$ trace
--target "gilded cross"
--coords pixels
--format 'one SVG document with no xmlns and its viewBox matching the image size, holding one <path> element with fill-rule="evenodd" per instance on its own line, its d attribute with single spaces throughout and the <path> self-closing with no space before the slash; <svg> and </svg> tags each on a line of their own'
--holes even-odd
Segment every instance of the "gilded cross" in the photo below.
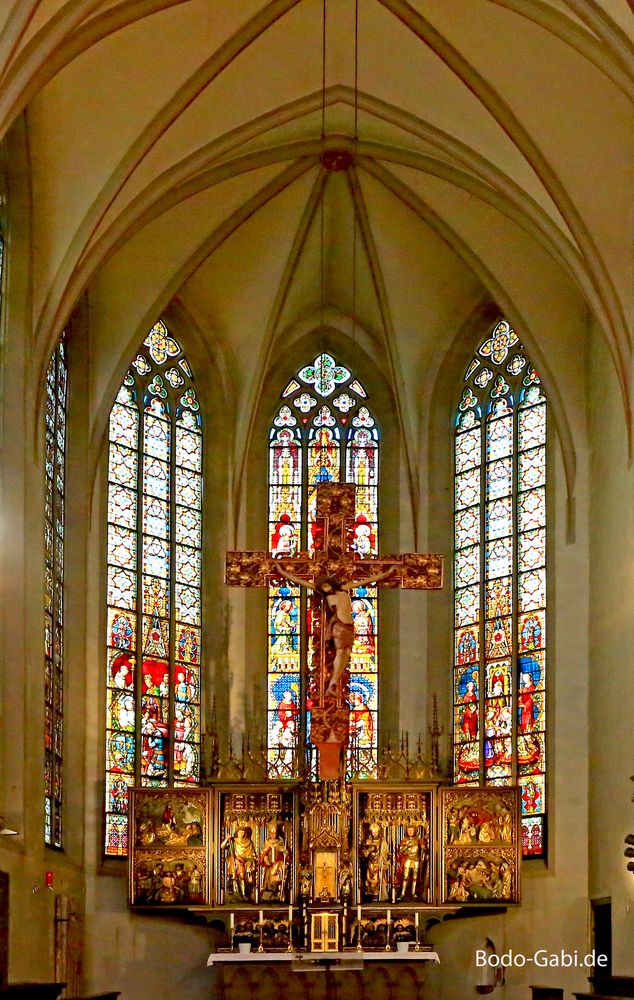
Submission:
<svg viewBox="0 0 634 1000">
<path fill-rule="evenodd" d="M 346 618 L 346 606 L 341 607 L 329 581 L 336 581 L 345 592 L 372 581 L 383 587 L 426 590 L 442 588 L 442 555 L 414 553 L 361 559 L 352 550 L 355 519 L 355 486 L 351 484 L 323 483 L 317 486 L 315 535 L 318 547 L 314 553 L 300 552 L 294 557 L 273 558 L 269 552 L 228 552 L 226 559 L 226 583 L 230 586 L 274 586 L 289 580 L 313 590 L 322 597 L 321 615 L 315 615 L 318 625 L 313 634 L 313 649 L 317 654 L 317 671 L 311 689 L 311 742 L 319 750 L 320 779 L 329 780 L 341 776 L 348 739 L 349 709 L 344 697 L 345 673 L 353 638 L 346 639 L 344 629 L 338 639 L 333 623 Z"/>
</svg>

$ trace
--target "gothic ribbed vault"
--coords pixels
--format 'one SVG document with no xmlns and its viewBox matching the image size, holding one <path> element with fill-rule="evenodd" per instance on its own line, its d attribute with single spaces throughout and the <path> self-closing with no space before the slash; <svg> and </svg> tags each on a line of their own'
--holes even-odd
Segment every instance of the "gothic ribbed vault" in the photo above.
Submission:
<svg viewBox="0 0 634 1000">
<path fill-rule="evenodd" d="M 626 0 L 451 0 L 360 0 L 358 30 L 358 87 L 355 93 L 355 0 L 327 0 L 324 96 L 322 107 L 322 0 L 14 0 L 3 5 L 0 122 L 5 131 L 26 107 L 31 162 L 34 269 L 33 319 L 42 365 L 82 290 L 90 289 L 95 402 L 93 433 L 99 439 L 115 387 L 141 334 L 175 300 L 200 330 L 225 381 L 225 394 L 236 418 L 235 465 L 241 468 L 265 371 L 281 345 L 325 319 L 334 328 L 353 333 L 387 376 L 399 405 L 414 485 L 428 400 L 419 386 L 432 383 L 457 331 L 481 301 L 493 301 L 520 330 L 550 392 L 571 487 L 575 464 L 572 431 L 583 415 L 580 330 L 596 322 L 609 345 L 629 425 L 628 378 L 632 308 L 632 276 L 628 267 L 632 222 L 632 44 L 625 33 L 631 17 Z M 324 149 L 349 153 L 349 168 L 335 172 L 324 166 Z"/>
</svg>

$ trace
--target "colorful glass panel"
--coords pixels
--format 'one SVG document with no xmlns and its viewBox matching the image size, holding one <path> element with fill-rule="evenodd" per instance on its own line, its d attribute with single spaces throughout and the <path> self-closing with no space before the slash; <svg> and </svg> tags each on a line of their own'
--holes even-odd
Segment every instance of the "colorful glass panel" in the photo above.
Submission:
<svg viewBox="0 0 634 1000">
<path fill-rule="evenodd" d="M 62 839 L 64 720 L 64 620 L 63 597 L 64 575 L 65 462 L 67 390 L 68 380 L 65 339 L 64 333 L 50 359 L 46 375 L 45 429 L 45 525 L 44 538 L 45 560 L 44 623 L 44 764 L 45 786 L 44 839 L 48 846 L 62 848 Z M 0 280 L 2 258 L 0 249 Z"/>
<path fill-rule="evenodd" d="M 495 459 L 505 457 L 511 454 L 513 449 L 513 425 L 511 417 L 489 421 L 487 425 L 486 444 L 486 460 L 491 461 Z"/>
<path fill-rule="evenodd" d="M 129 787 L 138 783 L 151 787 L 182 786 L 200 781 L 200 738 L 202 443 L 200 406 L 191 382 L 192 372 L 184 357 L 178 358 L 179 369 L 159 370 L 182 351 L 161 320 L 151 330 L 122 385 L 110 415 L 108 479 L 108 651 L 107 656 L 105 854 L 120 855 L 127 853 L 127 804 Z"/>
<path fill-rule="evenodd" d="M 479 429 L 475 429 L 464 433 L 457 437 L 456 442 L 456 472 L 461 473 L 480 464 L 481 446 Z"/>
<path fill-rule="evenodd" d="M 478 502 L 480 497 L 480 489 L 481 475 L 478 467 L 456 477 L 456 484 L 455 488 L 456 496 L 456 509 L 461 510 L 466 507 L 470 507 Z"/>
<path fill-rule="evenodd" d="M 457 588 L 475 583 L 479 580 L 480 574 L 480 546 L 476 545 L 463 549 L 456 553 L 455 568 L 455 584 Z"/>
<path fill-rule="evenodd" d="M 340 433 L 338 427 L 331 428 L 322 427 L 316 430 L 311 429 L 308 450 L 308 483 L 313 484 L 324 482 L 338 482 L 340 477 L 340 458 L 339 451 Z"/>
<path fill-rule="evenodd" d="M 201 638 L 200 624 L 201 616 L 202 555 L 200 548 L 198 525 L 202 515 L 202 435 L 198 421 L 192 418 L 192 411 L 184 409 L 179 412 L 176 422 L 175 458 L 176 474 L 176 512 L 190 512 L 194 515 L 195 525 L 192 534 L 184 533 L 175 545 L 175 584 L 192 597 L 188 607 L 182 602 L 176 607 L 174 625 L 175 634 L 174 655 L 176 662 L 173 675 L 174 713 L 172 730 L 174 750 L 173 762 L 174 784 L 178 786 L 197 783 L 199 775 L 200 741 L 200 678 L 199 673 Z M 197 611 L 197 622 L 191 622 L 192 610 Z"/>
<path fill-rule="evenodd" d="M 470 544 L 476 544 L 480 539 L 480 519 L 478 505 L 466 510 L 462 510 L 456 515 L 455 528 L 455 539 L 456 549 L 459 550 Z"/>
<path fill-rule="evenodd" d="M 545 669 L 546 665 L 546 403 L 537 373 L 527 360 L 517 335 L 505 320 L 498 321 L 476 353 L 488 361 L 485 369 L 472 362 L 467 369 L 456 414 L 455 458 L 454 661 L 454 782 L 498 786 L 517 782 L 521 788 L 524 856 L 543 856 L 545 847 L 546 719 Z M 478 397 L 485 387 L 489 397 L 486 420 L 481 424 Z"/>
<path fill-rule="evenodd" d="M 301 467 L 299 431 L 284 427 L 272 432 L 270 455 L 269 479 L 272 484 L 282 487 L 301 484 Z"/>
<path fill-rule="evenodd" d="M 283 427 L 279 429 L 275 428 L 271 431 L 269 458 L 269 548 L 274 556 L 294 556 L 298 550 L 301 527 L 302 506 L 301 465 L 301 438 L 298 430 Z"/>
<path fill-rule="evenodd" d="M 489 542 L 486 547 L 485 558 L 486 575 L 488 579 L 506 575 L 511 571 L 513 555 L 511 538 L 504 538 Z"/>
<path fill-rule="evenodd" d="M 138 462 L 137 452 L 117 444 L 110 444 L 110 451 L 109 474 L 109 481 L 136 489 L 136 485 Z"/>
<path fill-rule="evenodd" d="M 513 466 L 511 458 L 507 458 L 494 461 L 487 465 L 486 474 L 486 494 L 489 501 L 499 497 L 509 495 L 512 491 L 513 477 Z"/>
<path fill-rule="evenodd" d="M 301 733 L 301 684 L 300 680 L 301 614 L 301 589 L 293 584 L 268 589 L 268 688 L 267 761 L 271 777 L 292 777 Z M 274 420 L 269 439 L 269 549 L 274 557 L 295 556 L 300 546 L 304 508 L 304 447 L 302 437 L 289 406 L 283 404 Z M 308 396 L 304 391 L 292 401 L 303 413 L 317 403 L 311 396 L 310 407 L 297 402 Z M 285 398 L 300 390 L 300 382 L 292 379 L 283 394 Z"/>
<path fill-rule="evenodd" d="M 201 611 L 200 588 L 191 588 L 177 582 L 175 589 L 175 604 L 176 614 L 179 620 L 185 623 L 200 625 L 201 621 Z"/>
<path fill-rule="evenodd" d="M 312 365 L 302 368 L 297 375 L 301 381 L 314 387 L 316 392 L 324 397 L 330 395 L 336 387 L 346 382 L 350 377 L 350 372 L 344 366 L 338 366 L 331 355 L 324 353 L 316 357 Z"/>
<path fill-rule="evenodd" d="M 299 588 L 293 585 L 285 585 L 278 588 L 271 588 L 269 594 L 269 662 L 270 670 L 275 673 L 290 672 L 297 672 L 299 668 L 300 636 L 300 595 Z"/>
<path fill-rule="evenodd" d="M 479 614 L 479 587 L 469 587 L 455 591 L 455 623 L 456 627 L 471 623 L 477 622 Z"/>
</svg>

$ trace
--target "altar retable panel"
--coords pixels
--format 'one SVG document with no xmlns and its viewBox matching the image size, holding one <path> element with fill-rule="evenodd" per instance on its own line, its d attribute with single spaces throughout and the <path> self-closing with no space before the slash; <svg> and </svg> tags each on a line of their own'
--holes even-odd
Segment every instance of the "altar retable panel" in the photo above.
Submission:
<svg viewBox="0 0 634 1000">
<path fill-rule="evenodd" d="M 323 782 L 300 783 L 279 781 L 253 784 L 247 782 L 190 789 L 131 789 L 129 821 L 129 904 L 146 909 L 205 907 L 226 910 L 287 911 L 289 924 L 295 916 L 306 922 L 317 906 L 341 913 L 341 935 L 353 935 L 354 908 L 381 913 L 389 925 L 389 914 L 441 906 L 507 905 L 520 902 L 520 808 L 517 788 L 439 788 L 437 783 Z M 307 940 L 305 929 L 295 937 Z"/>
</svg>

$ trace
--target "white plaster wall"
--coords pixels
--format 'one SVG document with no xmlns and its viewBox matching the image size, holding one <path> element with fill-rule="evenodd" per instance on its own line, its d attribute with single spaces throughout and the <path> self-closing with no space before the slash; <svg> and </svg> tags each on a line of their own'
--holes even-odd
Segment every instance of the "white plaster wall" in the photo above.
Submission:
<svg viewBox="0 0 634 1000">
<path fill-rule="evenodd" d="M 174 1000 L 181 995 L 196 1000 L 214 996 L 215 971 L 206 967 L 207 956 L 217 947 L 215 930 L 203 926 L 185 925 L 168 916 L 132 914 L 128 911 L 126 898 L 127 882 L 125 878 L 102 876 L 89 880 L 86 927 L 87 934 L 86 973 L 86 988 L 89 993 L 108 988 L 121 990 L 123 1000 Z"/>
<path fill-rule="evenodd" d="M 83 907 L 82 823 L 67 823 L 65 853 L 48 849 L 44 843 L 43 733 L 44 729 L 43 680 L 44 639 L 42 613 L 44 586 L 43 513 L 44 503 L 41 392 L 40 379 L 33 376 L 42 361 L 33 345 L 30 322 L 30 189 L 26 164 L 28 152 L 23 122 L 18 122 L 6 140 L 6 154 L 13 167 L 8 178 L 8 210 L 3 303 L 0 313 L 2 358 L 0 424 L 2 464 L 0 478 L 0 813 L 17 836 L 0 837 L 0 868 L 10 875 L 9 980 L 53 979 L 54 968 L 54 902 L 56 892 L 72 896 Z M 67 705 L 66 732 L 68 763 L 66 795 L 71 808 L 76 807 L 83 756 L 84 725 L 77 726 L 83 681 L 83 660 L 67 681 L 73 693 L 75 716 Z M 69 566 L 67 595 L 72 608 L 78 576 Z M 67 524 L 74 526 L 79 507 L 71 502 Z M 54 892 L 44 888 L 46 871 L 53 872 Z"/>
</svg>

